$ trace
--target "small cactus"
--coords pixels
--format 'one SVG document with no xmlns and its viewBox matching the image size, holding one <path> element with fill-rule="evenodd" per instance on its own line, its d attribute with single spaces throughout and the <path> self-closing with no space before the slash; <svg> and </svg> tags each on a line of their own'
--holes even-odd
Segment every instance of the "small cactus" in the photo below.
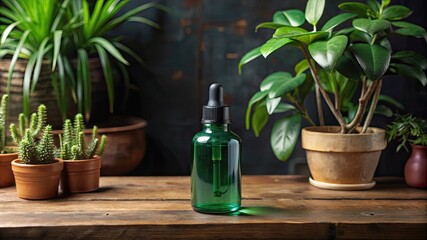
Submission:
<svg viewBox="0 0 427 240">
<path fill-rule="evenodd" d="M 46 125 L 47 113 L 46 106 L 42 104 L 38 108 L 37 113 L 32 113 L 31 117 L 29 122 L 28 120 L 23 113 L 20 114 L 18 119 L 19 123 L 18 122 L 19 126 L 18 128 L 13 122 L 10 126 L 10 130 L 13 141 L 18 144 L 20 143 L 27 131 L 28 131 L 32 138 L 38 138 L 42 129 L 44 129 Z"/>
<path fill-rule="evenodd" d="M 23 163 L 28 164 L 46 164 L 54 162 L 54 155 L 55 147 L 53 141 L 53 137 L 51 132 L 52 128 L 49 124 L 43 130 L 43 134 L 39 142 L 33 137 L 33 131 L 29 128 L 26 129 L 24 135 L 19 143 L 19 158 Z"/>
<path fill-rule="evenodd" d="M 82 114 L 77 114 L 74 119 L 74 123 L 73 125 L 70 119 L 64 121 L 63 129 L 64 133 L 59 136 L 60 142 L 60 157 L 65 160 L 74 160 L 91 159 L 96 155 L 101 156 L 105 148 L 106 140 L 106 136 L 104 135 L 101 136 L 100 141 L 97 137 L 97 132 L 98 128 L 95 126 L 93 127 L 91 139 L 89 143 L 87 144 L 84 137 L 84 123 Z"/>
<path fill-rule="evenodd" d="M 6 123 L 7 115 L 8 99 L 8 95 L 4 94 L 1 100 L 0 107 L 0 153 L 4 153 L 5 152 L 6 142 Z"/>
</svg>

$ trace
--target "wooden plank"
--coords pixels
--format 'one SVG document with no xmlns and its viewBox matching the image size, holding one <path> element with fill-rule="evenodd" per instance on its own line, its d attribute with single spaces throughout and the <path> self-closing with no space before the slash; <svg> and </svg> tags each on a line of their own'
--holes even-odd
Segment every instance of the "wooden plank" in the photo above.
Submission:
<svg viewBox="0 0 427 240">
<path fill-rule="evenodd" d="M 28 201 L 17 198 L 14 187 L 0 189 L 0 239 L 21 239 L 25 238 L 44 239 L 56 238 L 61 239 L 117 239 L 121 238 L 152 239 L 164 239 L 165 235 L 175 239 L 286 239 L 311 238 L 322 239 L 374 238 L 385 239 L 425 239 L 427 222 L 427 191 L 405 187 L 400 179 L 381 178 L 377 187 L 371 190 L 351 192 L 321 190 L 308 185 L 305 177 L 291 176 L 243 176 L 243 207 L 238 213 L 227 215 L 211 215 L 196 213 L 190 207 L 189 177 L 101 177 L 102 189 L 95 193 L 64 195 L 57 199 L 42 201 Z"/>
</svg>

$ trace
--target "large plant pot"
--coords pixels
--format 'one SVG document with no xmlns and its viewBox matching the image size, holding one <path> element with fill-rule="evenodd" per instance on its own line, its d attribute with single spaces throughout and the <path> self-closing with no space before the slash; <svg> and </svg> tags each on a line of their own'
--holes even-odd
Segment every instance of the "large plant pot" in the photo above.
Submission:
<svg viewBox="0 0 427 240">
<path fill-rule="evenodd" d="M 51 67 L 49 61 L 43 61 L 39 79 L 36 86 L 35 91 L 30 94 L 30 113 L 35 112 L 40 104 L 45 104 L 48 110 L 48 122 L 55 128 L 62 127 L 62 119 L 52 84 L 51 71 Z M 18 59 L 14 67 L 14 71 L 12 76 L 9 97 L 8 121 L 7 126 L 12 122 L 17 123 L 19 114 L 23 112 L 23 84 L 25 71 L 28 61 L 26 60 Z M 0 94 L 2 95 L 7 93 L 7 82 L 10 63 L 10 59 L 0 59 Z"/>
<path fill-rule="evenodd" d="M 108 121 L 102 124 L 98 125 L 98 133 L 107 135 L 107 144 L 104 152 L 102 156 L 102 162 L 101 175 L 125 175 L 129 173 L 139 165 L 145 155 L 146 145 L 145 128 L 148 123 L 144 120 L 136 117 L 126 116 L 112 116 Z M 87 137 L 90 137 L 91 129 L 86 130 Z"/>
<path fill-rule="evenodd" d="M 0 188 L 10 186 L 14 184 L 14 178 L 13 173 L 11 167 L 11 162 L 19 157 L 17 153 L 11 153 L 9 154 L 0 154 Z"/>
<path fill-rule="evenodd" d="M 80 160 L 64 160 L 64 168 L 63 173 L 61 177 L 61 181 L 60 185 L 63 192 L 75 193 L 79 193 L 95 191 L 99 188 L 99 183 L 101 163 L 101 157 L 96 156 L 92 159 Z"/>
<path fill-rule="evenodd" d="M 386 146 L 385 130 L 377 128 L 369 128 L 368 132 L 364 134 L 340 134 L 338 126 L 315 126 L 311 127 L 307 127 L 302 130 L 302 148 L 306 150 L 307 163 L 310 170 L 311 176 L 310 183 L 314 186 L 327 189 L 346 190 L 356 190 L 372 188 L 375 184 L 373 177 L 378 164 L 381 152 Z"/>
<path fill-rule="evenodd" d="M 411 145 L 412 149 L 411 155 L 405 164 L 405 168 L 404 172 L 405 180 L 408 185 L 412 187 L 419 188 L 427 188 L 427 146 L 415 145 Z"/>
<path fill-rule="evenodd" d="M 58 194 L 58 190 L 61 173 L 63 169 L 63 161 L 59 159 L 55 159 L 55 162 L 50 164 L 26 164 L 22 163 L 20 159 L 12 160 L 12 168 L 15 178 L 18 197 L 25 199 L 37 200 L 55 198 Z"/>
</svg>

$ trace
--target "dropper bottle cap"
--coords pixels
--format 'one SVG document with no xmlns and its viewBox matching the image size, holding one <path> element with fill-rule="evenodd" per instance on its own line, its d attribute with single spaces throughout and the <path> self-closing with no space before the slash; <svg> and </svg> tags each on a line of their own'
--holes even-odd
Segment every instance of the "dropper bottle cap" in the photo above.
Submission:
<svg viewBox="0 0 427 240">
<path fill-rule="evenodd" d="M 229 106 L 224 104 L 224 97 L 222 84 L 214 83 L 210 85 L 209 92 L 209 100 L 207 105 L 203 106 L 202 117 L 202 124 L 227 124 L 231 122 L 230 117 L 229 110 Z"/>
</svg>

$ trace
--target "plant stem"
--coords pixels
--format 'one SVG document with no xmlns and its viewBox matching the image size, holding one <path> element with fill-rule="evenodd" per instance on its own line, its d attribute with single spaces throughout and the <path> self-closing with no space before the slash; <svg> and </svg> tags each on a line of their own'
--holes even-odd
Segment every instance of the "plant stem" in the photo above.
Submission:
<svg viewBox="0 0 427 240">
<path fill-rule="evenodd" d="M 314 126 L 316 125 L 309 115 L 308 114 L 307 110 L 305 108 L 302 103 L 301 103 L 291 95 L 289 93 L 288 96 L 287 96 L 290 102 L 292 102 L 298 109 L 302 115 L 302 117 L 308 121 L 312 126 Z"/>
<path fill-rule="evenodd" d="M 347 132 L 349 133 L 353 132 L 360 123 L 361 122 L 368 103 L 368 101 L 376 88 L 378 81 L 373 81 L 369 86 L 365 94 L 361 94 L 361 96 L 359 99 L 359 103 L 357 111 L 355 116 L 351 122 L 345 126 Z"/>
<path fill-rule="evenodd" d="M 362 133 L 365 133 L 370 124 L 371 121 L 377 105 L 379 96 L 381 91 L 382 83 L 382 79 L 379 79 L 375 91 L 370 107 L 368 114 L 366 118 L 363 126 Z"/>
<path fill-rule="evenodd" d="M 302 47 L 303 52 L 309 64 L 310 71 L 312 75 L 316 85 L 317 89 L 319 90 L 328 106 L 334 116 L 338 122 L 341 128 L 341 133 L 344 133 L 346 124 L 339 109 L 335 109 L 333 104 L 329 96 L 325 90 L 323 88 L 317 75 L 317 70 L 310 58 L 306 48 Z M 322 113 L 321 112 L 323 118 L 323 111 Z M 318 110 L 319 112 L 319 107 Z"/>
</svg>

